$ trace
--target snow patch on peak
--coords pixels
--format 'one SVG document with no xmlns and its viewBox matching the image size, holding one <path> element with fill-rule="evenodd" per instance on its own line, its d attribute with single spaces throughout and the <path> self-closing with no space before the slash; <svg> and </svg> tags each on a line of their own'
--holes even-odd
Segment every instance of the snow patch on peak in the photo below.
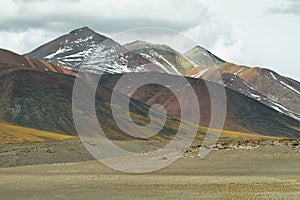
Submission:
<svg viewBox="0 0 300 200">
<path fill-rule="evenodd" d="M 50 54 L 44 58 L 48 59 L 51 59 L 55 57 L 57 55 L 67 52 L 72 50 L 73 49 L 67 46 L 65 47 L 61 47 L 55 52 L 51 54 Z"/>
<path fill-rule="evenodd" d="M 89 40 L 93 39 L 93 35 L 90 36 L 85 38 L 79 38 L 73 42 L 71 43 L 77 43 L 75 44 L 86 42 Z"/>
<path fill-rule="evenodd" d="M 121 53 L 121 50 L 116 47 L 112 46 L 110 47 L 101 44 L 97 46 L 87 55 L 87 59 L 83 62 L 79 71 L 102 74 L 103 73 L 120 73 L 139 72 L 143 72 L 147 71 L 144 65 L 137 66 L 134 68 L 128 68 L 128 59 L 125 55 Z"/>
<path fill-rule="evenodd" d="M 295 88 L 294 88 L 288 84 L 282 81 L 280 81 L 281 84 L 285 86 L 289 89 L 300 95 L 300 91 L 299 91 Z"/>
<path fill-rule="evenodd" d="M 272 72 L 270 72 L 270 75 L 274 78 L 272 79 L 278 80 Z"/>
</svg>

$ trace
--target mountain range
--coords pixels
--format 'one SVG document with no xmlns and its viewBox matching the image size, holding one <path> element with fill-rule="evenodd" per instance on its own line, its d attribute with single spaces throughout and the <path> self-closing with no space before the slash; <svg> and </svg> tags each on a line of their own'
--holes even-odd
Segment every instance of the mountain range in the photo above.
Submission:
<svg viewBox="0 0 300 200">
<path fill-rule="evenodd" d="M 0 89 L 1 93 L 0 102 L 0 122 L 73 136 L 77 136 L 72 116 L 72 89 L 79 70 L 91 79 L 98 74 L 102 74 L 96 94 L 96 108 L 98 119 L 109 137 L 115 140 L 134 139 L 121 131 L 115 123 L 111 113 L 111 104 L 110 100 L 113 90 L 118 92 L 119 98 L 130 98 L 130 104 L 131 116 L 137 123 L 145 125 L 151 120 L 148 115 L 149 107 L 154 104 L 160 104 L 164 106 L 168 115 L 167 123 L 161 132 L 154 138 L 159 140 L 173 137 L 180 122 L 180 106 L 176 98 L 169 88 L 152 84 L 144 85 L 133 93 L 114 87 L 123 74 L 129 74 L 136 83 L 142 83 L 145 77 L 154 77 L 165 80 L 178 81 L 181 76 L 185 76 L 197 95 L 201 117 L 198 125 L 185 125 L 185 131 L 189 132 L 189 126 L 199 126 L 199 139 L 203 136 L 211 120 L 210 98 L 207 84 L 217 89 L 225 86 L 227 106 L 223 135 L 229 138 L 251 136 L 300 138 L 300 83 L 287 77 L 282 76 L 271 70 L 263 68 L 242 66 L 227 62 L 202 47 L 197 46 L 183 54 L 164 44 L 155 44 L 144 41 L 136 41 L 123 45 L 86 27 L 82 27 L 55 39 L 24 55 L 19 55 L 4 49 L 0 49 Z M 186 97 L 184 104 L 189 105 L 189 95 L 185 90 L 184 85 L 177 90 Z M 119 112 L 125 116 L 125 110 L 121 106 Z M 195 112 L 192 107 L 185 112 Z"/>
<path fill-rule="evenodd" d="M 299 82 L 283 76 L 271 70 L 257 67 L 253 68 L 233 64 L 224 61 L 203 48 L 198 46 L 183 54 L 180 53 L 165 45 L 153 44 L 142 41 L 136 41 L 122 46 L 111 39 L 96 33 L 85 26 L 83 28 L 72 31 L 68 34 L 58 38 L 25 55 L 30 57 L 43 60 L 63 67 L 68 66 L 74 70 L 78 70 L 78 66 L 82 65 L 88 72 L 104 72 L 113 73 L 140 72 L 153 71 L 204 79 L 218 81 L 223 81 L 224 85 L 255 99 L 274 109 L 291 117 L 296 119 L 300 119 L 300 107 L 298 104 L 300 101 L 300 86 Z M 209 73 L 210 67 L 216 67 L 222 75 L 222 80 L 215 80 L 214 75 Z M 98 56 L 92 58 L 92 63 L 84 60 L 93 55 Z"/>
</svg>

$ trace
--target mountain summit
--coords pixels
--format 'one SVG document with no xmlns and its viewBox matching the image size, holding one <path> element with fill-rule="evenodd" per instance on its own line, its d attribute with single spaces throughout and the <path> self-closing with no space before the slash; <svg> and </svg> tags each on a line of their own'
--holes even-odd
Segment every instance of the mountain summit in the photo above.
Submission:
<svg viewBox="0 0 300 200">
<path fill-rule="evenodd" d="M 78 69 L 90 51 L 95 48 L 97 44 L 99 44 L 108 38 L 95 32 L 88 27 L 84 27 L 79 29 L 74 30 L 69 33 L 58 38 L 46 44 L 39 47 L 26 55 L 31 57 L 53 63 L 53 64 L 64 67 L 74 69 Z"/>
<path fill-rule="evenodd" d="M 139 40 L 134 42 L 126 44 L 123 46 L 128 50 L 134 52 L 143 56 L 148 59 L 153 63 L 159 66 L 166 72 L 170 74 L 179 75 L 190 75 L 190 73 L 194 67 L 194 66 L 185 56 L 168 46 L 167 45 L 155 44 L 145 41 L 139 41 Z"/>
<path fill-rule="evenodd" d="M 162 71 L 159 67 L 153 64 L 146 58 L 138 54 L 130 52 L 118 43 L 107 37 L 99 34 L 87 27 L 84 27 L 79 29 L 74 30 L 67 34 L 47 43 L 27 54 L 26 55 L 34 58 L 46 61 L 59 66 L 77 71 L 82 67 L 81 70 L 94 73 L 117 73 L 134 72 L 139 71 L 139 66 L 143 66 L 142 71 Z M 150 65 L 144 66 L 147 64 L 152 64 Z"/>
<path fill-rule="evenodd" d="M 96 32 L 89 28 L 90 27 L 84 26 L 86 27 L 79 28 L 74 30 L 69 33 L 71 35 L 80 36 L 84 36 L 82 37 L 86 36 L 87 37 L 92 35 L 96 33 Z M 105 38 L 104 35 L 103 37 Z"/>
<path fill-rule="evenodd" d="M 206 49 L 200 46 L 197 46 L 183 54 L 192 61 L 191 62 L 196 65 L 208 67 L 212 67 L 217 66 L 225 62 L 221 59 Z"/>
</svg>

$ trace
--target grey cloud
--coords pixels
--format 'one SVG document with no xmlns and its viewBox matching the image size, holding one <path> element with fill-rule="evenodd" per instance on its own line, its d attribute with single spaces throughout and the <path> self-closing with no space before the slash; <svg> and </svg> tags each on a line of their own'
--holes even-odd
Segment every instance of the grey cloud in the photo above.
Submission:
<svg viewBox="0 0 300 200">
<path fill-rule="evenodd" d="M 300 13 L 300 1 L 298 0 L 287 0 L 286 2 L 279 7 L 274 7 L 267 9 L 267 13 L 274 14 L 294 14 L 299 15 Z"/>
<path fill-rule="evenodd" d="M 65 31 L 71 28 L 86 25 L 105 32 L 117 32 L 132 28 L 147 26 L 155 26 L 168 28 L 183 31 L 195 26 L 203 21 L 208 17 L 205 9 L 197 0 L 191 0 L 188 4 L 184 3 L 180 0 L 170 0 L 160 1 L 156 0 L 148 1 L 138 1 L 130 0 L 118 1 L 120 0 L 110 1 L 106 0 L 100 1 L 88 1 L 84 0 L 78 1 L 63 1 L 52 0 L 44 2 L 35 0 L 26 1 L 24 0 L 14 0 L 13 3 L 14 10 L 6 15 L 0 13 L 0 31 L 25 31 L 29 29 L 55 29 L 58 31 Z"/>
<path fill-rule="evenodd" d="M 204 43 L 205 47 L 209 43 L 213 44 L 218 39 L 215 35 L 220 34 L 220 30 L 215 30 L 215 22 L 211 21 L 206 7 L 197 0 L 189 0 L 189 2 L 184 2 L 181 0 L 121 0 L 81 0 L 73 1 L 69 0 L 65 1 L 57 0 L 40 1 L 36 0 L 7 0 L 0 9 L 0 39 L 0 46 L 6 46 L 7 37 L 10 41 L 11 49 L 23 53 L 32 50 L 33 48 L 72 30 L 80 27 L 87 26 L 98 32 L 108 36 L 131 29 L 146 27 L 158 27 L 170 29 L 184 33 L 190 33 L 194 40 L 199 41 L 204 41 L 200 45 Z M 19 35 L 15 37 L 26 39 L 24 35 L 29 35 L 34 33 L 34 37 L 26 38 L 27 40 L 31 40 L 27 47 L 19 44 L 19 40 L 13 41 L 9 35 Z M 201 35 L 196 32 L 201 31 Z M 213 28 L 206 29 L 213 26 Z M 43 38 L 45 41 L 41 42 Z"/>
</svg>

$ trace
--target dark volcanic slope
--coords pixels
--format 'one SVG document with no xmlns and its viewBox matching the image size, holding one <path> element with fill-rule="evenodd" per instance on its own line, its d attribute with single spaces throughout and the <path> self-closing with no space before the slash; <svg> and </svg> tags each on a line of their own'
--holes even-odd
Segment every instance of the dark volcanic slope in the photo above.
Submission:
<svg viewBox="0 0 300 200">
<path fill-rule="evenodd" d="M 226 88 L 227 102 L 227 112 L 225 125 L 225 129 L 236 131 L 246 131 L 258 133 L 264 135 L 272 136 L 295 137 L 299 138 L 300 134 L 296 127 L 300 127 L 300 122 L 266 106 L 253 98 L 250 98 L 229 88 Z M 160 104 L 164 105 L 168 113 L 176 117 L 180 117 L 180 108 L 177 100 L 168 88 L 157 85 L 150 85 L 148 84 L 140 88 L 132 94 L 133 98 L 150 105 L 155 104 Z M 211 116 L 210 111 L 211 100 L 205 83 L 202 79 L 187 78 L 191 85 L 195 90 L 199 100 L 201 116 L 200 126 L 201 125 L 207 126 L 210 121 Z M 175 82 L 177 81 L 177 76 L 156 73 L 153 77 L 146 73 L 139 73 L 137 74 L 132 74 L 130 80 L 134 80 L 135 83 L 143 82 L 145 78 L 154 77 Z M 122 75 L 104 75 L 100 81 L 100 84 L 110 88 L 113 88 L 115 84 Z M 180 89 L 185 99 L 185 103 L 189 104 L 189 94 L 185 92 L 184 85 Z M 128 89 L 114 88 L 116 89 L 124 94 L 128 95 L 132 92 Z M 216 88 L 221 87 L 220 85 L 210 82 L 211 86 Z M 190 109 L 184 112 L 195 112 L 193 107 L 191 104 Z"/>
<path fill-rule="evenodd" d="M 66 133 L 72 135 L 76 135 L 72 114 L 72 92 L 75 76 L 24 68 L 20 68 L 0 75 L 0 120 L 18 125 L 55 132 Z M 227 88 L 226 87 L 227 101 L 227 109 L 225 129 L 233 131 L 248 132 L 252 132 L 269 136 L 292 137 L 300 137 L 299 129 L 300 123 L 295 120 L 276 111 L 253 99 Z M 156 85 L 145 85 L 132 94 L 135 100 L 132 99 L 130 105 L 131 114 L 137 123 L 145 125 L 149 123 L 148 111 L 149 107 L 145 105 L 160 104 L 164 106 L 169 114 L 179 118 L 181 115 L 178 102 L 168 88 Z M 100 82 L 96 97 L 96 108 L 102 127 L 112 139 L 122 139 L 129 138 L 118 127 L 115 123 L 111 114 L 110 105 L 111 90 L 106 88 L 112 88 L 122 75 L 104 75 Z M 206 84 L 203 80 L 199 79 L 187 78 L 190 84 L 196 92 L 199 100 L 201 115 L 200 125 L 208 126 L 210 120 L 210 99 Z M 167 138 L 177 132 L 179 121 L 175 118 L 169 116 L 165 127 L 160 133 L 161 137 Z M 132 75 L 131 79 L 142 83 L 149 74 L 153 74 L 157 78 L 176 82 L 177 76 L 158 73 L 137 73 Z M 183 88 L 180 89 L 185 96 L 184 103 L 190 105 L 189 93 L 186 93 Z M 194 112 L 195 108 L 191 105 L 185 112 Z M 119 111 L 120 115 L 125 117 L 126 113 L 121 107 Z M 124 99 L 129 98 L 123 95 L 119 94 L 119 99 Z M 221 85 L 209 83 L 217 89 Z M 128 96 L 127 90 L 119 90 Z"/>
<path fill-rule="evenodd" d="M 19 69 L 0 76 L 0 90 L 1 94 L 0 101 L 0 116 L 1 120 L 23 126 L 49 131 L 74 134 L 74 129 L 71 112 L 71 96 L 74 77 L 68 75 L 25 69 Z"/>
<path fill-rule="evenodd" d="M 72 90 L 75 78 L 73 76 L 43 71 L 21 68 L 8 73 L 0 75 L 0 121 L 3 121 L 23 126 L 55 132 L 64 133 L 71 135 L 76 135 L 72 114 Z M 110 102 L 111 90 L 110 90 L 99 85 L 96 95 L 96 110 L 102 127 L 110 138 L 118 140 L 132 138 L 122 132 L 114 122 L 111 112 Z M 131 115 L 136 122 L 142 125 L 148 124 L 150 119 L 148 116 L 149 107 L 133 99 L 130 104 Z M 177 132 L 177 128 L 179 124 L 178 120 L 169 116 L 166 124 L 159 134 L 162 138 L 166 138 L 170 137 Z M 117 105 L 120 117 L 128 115 L 123 108 Z M 118 93 L 118 99 L 129 98 Z M 86 127 L 90 132 L 95 130 L 89 130 L 89 127 Z M 186 127 L 186 133 L 190 130 Z M 157 112 L 156 115 L 162 115 Z M 85 98 L 85 94 L 81 95 Z M 86 117 L 90 117 L 87 113 Z"/>
</svg>

